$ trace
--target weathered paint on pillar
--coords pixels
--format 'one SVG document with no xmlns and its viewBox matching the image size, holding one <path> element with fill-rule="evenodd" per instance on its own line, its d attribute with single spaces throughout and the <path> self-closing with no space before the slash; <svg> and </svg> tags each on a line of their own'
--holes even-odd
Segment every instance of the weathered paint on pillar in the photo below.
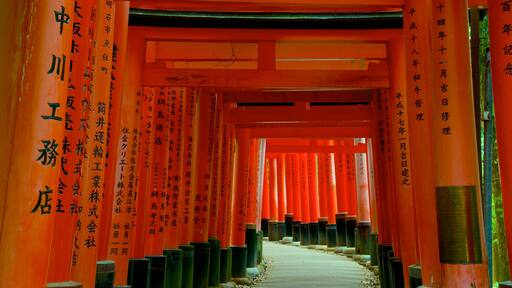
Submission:
<svg viewBox="0 0 512 288">
<path fill-rule="evenodd" d="M 317 163 L 316 154 L 312 153 L 308 153 L 308 161 L 307 165 L 308 169 L 308 181 L 309 201 L 310 221 L 313 223 L 318 222 L 318 218 L 320 217 L 319 212 L 318 189 L 318 184 Z"/>
<path fill-rule="evenodd" d="M 78 203 L 80 191 L 81 170 L 74 168 L 83 161 L 83 150 L 77 148 L 83 143 L 85 134 L 85 125 L 81 125 L 81 120 L 86 118 L 88 108 L 84 108 L 82 103 L 86 103 L 88 98 L 87 83 L 87 78 L 83 76 L 89 68 L 89 54 L 91 49 L 92 39 L 88 32 L 91 24 L 87 15 L 91 15 L 91 3 L 85 3 L 79 0 L 78 4 L 82 7 L 81 11 L 75 12 L 71 15 L 73 26 L 78 26 L 79 32 L 73 33 L 72 40 L 73 46 L 70 52 L 73 69 L 70 69 L 68 91 L 66 98 L 64 126 L 64 137 L 62 145 L 60 162 L 59 189 L 53 200 L 54 205 L 69 208 L 58 210 L 57 217 L 54 217 L 54 234 L 51 247 L 51 254 L 49 259 L 48 282 L 60 282 L 67 281 L 70 276 L 73 247 L 73 241 L 75 230 L 74 224 L 78 217 Z"/>
<path fill-rule="evenodd" d="M 261 231 L 261 225 L 263 202 L 264 178 L 265 169 L 266 165 L 265 166 L 266 143 L 266 139 L 259 139 L 258 157 L 257 186 L 257 197 L 256 201 L 257 201 L 256 207 L 257 211 L 257 216 L 256 223 L 258 231 Z"/>
<path fill-rule="evenodd" d="M 23 59 L 22 67 L 24 76 L 16 86 L 20 88 L 17 92 L 18 99 L 15 124 L 16 130 L 13 135 L 10 153 L 14 156 L 9 164 L 7 182 L 0 195 L 5 203 L 2 213 L 5 217 L 0 237 L 0 287 L 44 287 L 47 279 L 48 260 L 53 233 L 53 217 L 59 217 L 59 209 L 69 209 L 69 207 L 57 207 L 52 201 L 58 192 L 59 156 L 61 152 L 64 128 L 65 106 L 65 98 L 67 90 L 72 26 L 71 20 L 73 7 L 70 1 L 36 1 L 27 3 L 31 15 L 26 15 L 28 23 L 24 32 L 24 55 L 31 55 Z"/>
<path fill-rule="evenodd" d="M 433 161 L 432 134 L 424 131 L 432 131 L 432 78 L 438 76 L 432 73 L 430 61 L 431 57 L 430 38 L 431 28 L 429 23 L 432 19 L 432 1 L 417 1 L 411 0 L 406 2 L 404 17 L 406 32 L 405 41 L 407 98 L 410 142 L 411 175 L 414 186 L 415 214 L 418 228 L 417 233 L 418 240 L 419 262 L 421 263 L 423 284 L 432 287 L 440 287 L 442 274 L 439 252 L 436 217 L 432 217 L 432 212 L 436 210 L 436 200 L 433 173 Z M 419 227 L 432 227 L 432 229 L 423 229 Z"/>
<path fill-rule="evenodd" d="M 210 182 L 213 156 L 214 138 L 217 104 L 217 93 L 212 90 L 200 90 L 199 101 L 199 112 L 197 125 L 199 128 L 198 135 L 193 137 L 198 140 L 194 143 L 192 179 L 192 188 L 194 196 L 193 201 L 193 231 L 192 240 L 195 242 L 208 242 L 208 231 L 211 183 Z"/>
<path fill-rule="evenodd" d="M 286 182 L 285 159 L 285 154 L 281 153 L 277 155 L 277 167 L 278 195 L 277 202 L 278 212 L 278 216 L 276 220 L 280 222 L 285 222 L 285 216 L 287 204 L 286 201 L 287 189 Z"/>
<path fill-rule="evenodd" d="M 262 212 L 261 217 L 264 219 L 270 219 L 270 181 L 269 183 L 270 174 L 269 176 L 270 170 L 270 164 L 271 160 L 267 157 L 265 157 L 264 177 L 263 184 L 262 208 Z"/>
<path fill-rule="evenodd" d="M 100 225 L 103 199 L 104 190 L 105 156 L 108 129 L 107 125 L 110 107 L 109 103 L 112 75 L 112 64 L 114 29 L 114 9 L 113 2 L 98 1 L 96 12 L 95 43 L 92 57 L 97 60 L 92 64 L 91 79 L 91 94 L 89 104 L 90 113 L 89 114 L 87 135 L 88 141 L 85 147 L 87 155 L 83 162 L 84 171 L 81 186 L 82 197 L 81 202 L 83 210 L 80 214 L 81 229 L 77 233 L 77 244 L 79 248 L 75 250 L 77 257 L 73 254 L 72 280 L 82 283 L 84 287 L 92 287 L 95 282 L 99 235 L 98 225 Z"/>
<path fill-rule="evenodd" d="M 244 247 L 245 243 L 245 232 L 246 228 L 245 224 L 246 216 L 246 212 L 248 185 L 249 168 L 250 132 L 247 128 L 237 129 L 236 137 L 238 148 L 238 156 L 237 182 L 233 205 L 232 241 L 232 246 L 239 247 Z"/>
<path fill-rule="evenodd" d="M 512 140 L 511 126 L 512 120 L 510 119 L 512 115 L 509 110 L 512 104 L 509 96 L 512 76 L 512 46 L 510 40 L 510 29 L 504 31 L 504 27 L 512 27 L 510 19 L 512 11 L 509 3 L 500 1 L 491 1 L 489 4 L 489 24 L 491 57 L 493 93 L 495 105 L 495 112 L 500 170 L 500 178 L 501 182 L 505 222 L 509 259 L 512 259 L 512 194 L 508 192 L 512 190 L 512 150 L 509 144 Z M 512 275 L 512 266 L 509 267 Z"/>
<path fill-rule="evenodd" d="M 433 120 L 434 174 L 436 193 L 439 247 L 440 260 L 443 265 L 443 278 L 442 287 L 470 286 L 475 287 L 489 287 L 486 251 L 484 243 L 483 223 L 476 140 L 469 47 L 467 0 L 435 0 L 432 4 L 433 18 L 431 25 L 434 37 L 432 42 L 434 86 Z"/>
<path fill-rule="evenodd" d="M 353 152 L 347 152 L 345 162 L 346 171 L 347 179 L 346 184 L 347 198 L 348 216 L 357 216 L 357 199 L 356 190 L 355 167 L 355 158 Z M 345 146 L 347 151 L 351 151 L 353 146 L 352 140 L 350 141 L 344 141 Z"/>
<path fill-rule="evenodd" d="M 366 222 L 370 221 L 370 213 L 369 192 L 369 188 L 367 160 L 366 153 L 356 153 L 355 156 L 356 186 L 357 188 L 357 222 Z M 357 138 L 353 140 L 355 145 L 364 144 L 367 142 L 364 138 Z"/>
<path fill-rule="evenodd" d="M 380 189 L 380 185 L 379 180 L 375 175 L 379 175 L 375 166 L 374 145 L 373 146 L 374 141 L 371 139 L 367 139 L 367 157 L 366 157 L 368 168 L 368 175 L 370 200 L 370 208 L 371 230 L 371 234 L 378 234 L 379 213 L 379 209 L 377 208 L 378 202 L 380 198 L 378 198 L 378 190 Z"/>
<path fill-rule="evenodd" d="M 400 249 L 394 249 L 395 254 L 402 260 L 405 287 L 409 287 L 409 275 L 408 267 L 417 263 L 418 258 L 417 249 L 416 226 L 414 215 L 414 199 L 410 163 L 409 138 L 408 134 L 409 132 L 407 113 L 407 101 L 405 81 L 405 53 L 402 39 L 397 39 L 388 43 L 388 50 L 390 54 L 390 78 L 391 86 L 388 100 L 390 105 L 389 109 L 391 124 L 391 146 L 392 159 L 394 166 L 394 179 L 396 187 L 396 200 L 397 225 Z"/>
</svg>

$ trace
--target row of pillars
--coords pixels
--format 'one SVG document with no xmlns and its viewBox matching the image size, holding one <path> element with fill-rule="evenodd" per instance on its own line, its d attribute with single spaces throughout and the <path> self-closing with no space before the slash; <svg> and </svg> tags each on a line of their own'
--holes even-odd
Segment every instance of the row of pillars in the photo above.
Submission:
<svg viewBox="0 0 512 288">
<path fill-rule="evenodd" d="M 354 140 L 328 141 L 324 145 L 339 147 L 340 153 L 301 153 L 291 154 L 279 153 L 266 155 L 266 165 L 262 204 L 262 230 L 265 236 L 271 241 L 287 240 L 291 242 L 298 242 L 302 245 L 325 245 L 330 248 L 338 247 L 346 253 L 355 253 L 363 255 L 372 255 L 375 265 L 377 261 L 377 250 L 369 247 L 377 248 L 377 221 L 369 221 L 377 215 L 371 216 L 370 195 L 375 204 L 374 186 L 373 179 L 368 176 L 373 174 L 373 162 L 370 154 L 366 153 L 367 149 L 365 138 Z M 355 149 L 360 146 L 364 149 Z"/>
<path fill-rule="evenodd" d="M 16 78 L 13 71 L 14 86 L 17 92 L 12 108 L 12 138 L 2 143 L 2 151 L 9 150 L 0 191 L 0 287 L 218 287 L 219 283 L 247 277 L 247 267 L 254 268 L 261 262 L 261 233 L 257 232 L 257 182 L 248 182 L 258 170 L 249 165 L 249 154 L 254 160 L 264 153 L 264 141 L 251 139 L 248 130 L 238 129 L 226 120 L 224 112 L 232 106 L 224 103 L 222 94 L 210 89 L 163 87 L 142 87 L 142 72 L 146 54 L 146 40 L 128 36 L 129 1 L 41 0 L 19 4 L 21 8 L 2 3 L 20 16 L 19 21 L 26 19 L 24 45 L 18 47 L 13 38 L 13 49 L 21 49 L 23 77 Z"/>
</svg>

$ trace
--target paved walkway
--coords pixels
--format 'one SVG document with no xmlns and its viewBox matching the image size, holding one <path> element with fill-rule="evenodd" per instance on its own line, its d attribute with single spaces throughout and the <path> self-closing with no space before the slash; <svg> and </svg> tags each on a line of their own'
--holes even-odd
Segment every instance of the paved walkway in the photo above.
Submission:
<svg viewBox="0 0 512 288">
<path fill-rule="evenodd" d="M 360 288 L 364 275 L 364 268 L 350 259 L 341 256 L 329 254 L 323 252 L 295 246 L 278 244 L 264 241 L 264 255 L 272 260 L 272 267 L 266 280 L 257 286 L 263 288 L 309 288 L 307 287 L 322 288 L 338 287 L 347 288 Z"/>
</svg>

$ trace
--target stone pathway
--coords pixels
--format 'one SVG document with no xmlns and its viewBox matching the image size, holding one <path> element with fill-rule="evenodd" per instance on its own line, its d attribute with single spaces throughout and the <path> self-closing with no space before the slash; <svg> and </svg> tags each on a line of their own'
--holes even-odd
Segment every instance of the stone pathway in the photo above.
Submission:
<svg viewBox="0 0 512 288">
<path fill-rule="evenodd" d="M 339 287 L 346 288 L 360 288 L 365 272 L 364 268 L 350 259 L 342 256 L 330 254 L 324 252 L 306 248 L 280 244 L 264 241 L 264 255 L 272 261 L 272 267 L 269 272 L 265 281 L 256 286 L 262 288 L 306 288 L 310 287 L 321 288 Z"/>
</svg>

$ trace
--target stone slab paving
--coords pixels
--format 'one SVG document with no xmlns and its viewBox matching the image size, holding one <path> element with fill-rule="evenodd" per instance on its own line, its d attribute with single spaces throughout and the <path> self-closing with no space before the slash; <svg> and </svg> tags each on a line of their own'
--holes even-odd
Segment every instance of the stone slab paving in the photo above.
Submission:
<svg viewBox="0 0 512 288">
<path fill-rule="evenodd" d="M 346 288 L 358 288 L 362 287 L 361 281 L 363 280 L 365 272 L 364 268 L 350 259 L 343 256 L 335 255 L 307 248 L 280 244 L 264 241 L 264 255 L 272 261 L 272 266 L 265 281 L 256 286 L 260 288 L 306 288 L 310 287 L 321 288 L 339 287 Z"/>
</svg>

